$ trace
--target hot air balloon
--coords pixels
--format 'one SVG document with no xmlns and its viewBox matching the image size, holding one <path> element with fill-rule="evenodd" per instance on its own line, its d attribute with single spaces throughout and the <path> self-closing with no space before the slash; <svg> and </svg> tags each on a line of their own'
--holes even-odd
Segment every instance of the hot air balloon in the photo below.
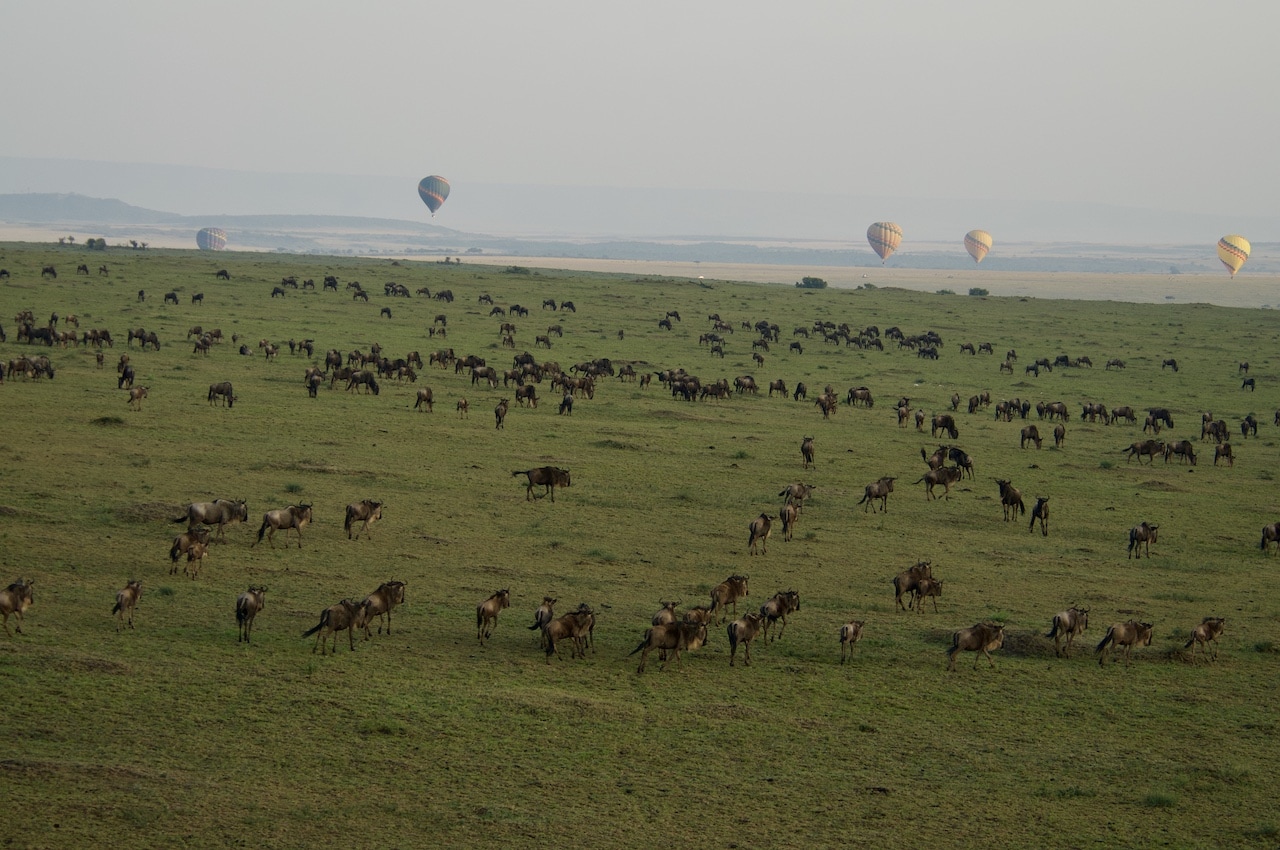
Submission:
<svg viewBox="0 0 1280 850">
<path fill-rule="evenodd" d="M 1248 240 L 1239 235 L 1225 235 L 1217 243 L 1217 256 L 1233 277 L 1249 257 L 1251 250 L 1251 246 Z"/>
<path fill-rule="evenodd" d="M 227 243 L 227 235 L 225 231 L 219 228 L 205 228 L 198 231 L 196 235 L 197 246 L 201 250 L 219 251 L 224 249 Z"/>
<path fill-rule="evenodd" d="M 421 180 L 418 186 L 418 193 L 423 202 L 427 205 L 431 212 L 433 217 L 448 197 L 450 189 L 449 183 L 441 176 L 430 176 Z"/>
<path fill-rule="evenodd" d="M 903 231 L 897 224 L 890 222 L 877 222 L 868 227 L 867 238 L 872 248 L 883 261 L 895 251 L 901 243 Z"/>
<path fill-rule="evenodd" d="M 983 230 L 972 230 L 964 236 L 964 244 L 967 251 L 973 258 L 976 263 L 980 263 L 991 249 L 993 242 L 991 235 Z"/>
</svg>

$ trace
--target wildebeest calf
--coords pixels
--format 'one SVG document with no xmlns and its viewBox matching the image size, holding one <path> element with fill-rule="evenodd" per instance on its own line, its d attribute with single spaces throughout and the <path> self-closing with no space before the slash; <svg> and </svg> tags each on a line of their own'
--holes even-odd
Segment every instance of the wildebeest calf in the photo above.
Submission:
<svg viewBox="0 0 1280 850">
<path fill-rule="evenodd" d="M 865 621 L 853 620 L 841 626 L 839 634 L 841 645 L 841 664 L 846 663 L 846 657 L 851 658 L 855 646 L 861 637 Z"/>
<path fill-rule="evenodd" d="M 239 595 L 236 604 L 236 616 L 238 627 L 238 642 L 250 642 L 251 631 L 257 614 L 264 606 L 265 587 L 250 586 L 247 591 Z"/>
<path fill-rule="evenodd" d="M 117 617 L 117 632 L 121 631 L 126 622 L 130 629 L 134 629 L 134 614 L 141 592 L 141 580 L 131 580 L 116 594 L 116 603 L 111 612 Z"/>
<path fill-rule="evenodd" d="M 1074 606 L 1056 614 L 1053 619 L 1051 631 L 1045 637 L 1055 639 L 1055 655 L 1069 657 L 1074 638 L 1087 630 L 1089 610 Z M 1065 637 L 1066 648 L 1064 653 L 1061 645 Z"/>
<path fill-rule="evenodd" d="M 1115 649 L 1122 646 L 1126 667 L 1130 662 L 1132 648 L 1135 644 L 1141 646 L 1150 646 L 1152 635 L 1153 625 L 1149 623 L 1141 623 L 1134 620 L 1130 620 L 1124 623 L 1113 624 L 1108 630 L 1104 638 L 1097 646 L 1096 651 L 1099 661 L 1099 665 L 1103 666 L 1106 659 L 1106 651 L 1110 645 L 1113 662 L 1115 659 Z"/>
<path fill-rule="evenodd" d="M 1192 649 L 1192 660 L 1194 664 L 1196 648 L 1201 648 L 1207 656 L 1212 648 L 1212 658 L 1216 660 L 1217 654 L 1216 639 L 1222 634 L 1225 620 L 1220 617 L 1205 617 L 1200 624 L 1193 628 L 1190 639 L 1184 644 L 1184 649 L 1188 648 Z"/>
<path fill-rule="evenodd" d="M 960 630 L 953 634 L 953 643 L 948 652 L 949 659 L 948 670 L 954 671 L 956 667 L 956 658 L 960 651 L 980 652 L 985 656 L 994 670 L 994 662 L 989 654 L 990 650 L 1002 648 L 1004 637 L 1004 626 L 991 622 L 976 624 L 972 627 Z M 974 670 L 977 668 L 978 658 L 975 654 Z"/>
</svg>

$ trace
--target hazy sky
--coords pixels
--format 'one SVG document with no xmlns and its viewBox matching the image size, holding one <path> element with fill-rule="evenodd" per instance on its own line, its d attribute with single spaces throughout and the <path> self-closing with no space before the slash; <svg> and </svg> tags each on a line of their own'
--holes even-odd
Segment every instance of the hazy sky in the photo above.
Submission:
<svg viewBox="0 0 1280 850">
<path fill-rule="evenodd" d="M 1267 86 L 1280 80 L 1280 5 L 1263 2 L 962 2 L 939 0 L 870 3 L 738 0 L 420 2 L 267 0 L 191 3 L 168 0 L 7 0 L 0 21 L 0 155 L 189 165 L 255 171 L 419 177 L 442 173 L 458 188 L 470 182 L 654 188 L 771 189 L 887 197 L 1091 202 L 1207 213 L 1273 214 L 1280 195 L 1280 101 Z"/>
</svg>

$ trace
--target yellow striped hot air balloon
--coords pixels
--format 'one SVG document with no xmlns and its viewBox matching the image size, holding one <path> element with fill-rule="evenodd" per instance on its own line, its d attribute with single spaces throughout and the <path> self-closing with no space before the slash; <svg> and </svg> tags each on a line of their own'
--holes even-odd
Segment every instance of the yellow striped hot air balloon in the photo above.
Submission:
<svg viewBox="0 0 1280 850">
<path fill-rule="evenodd" d="M 903 232 L 900 226 L 892 222 L 876 222 L 869 227 L 867 233 L 867 239 L 873 249 L 882 260 L 882 264 L 899 246 L 902 240 Z"/>
<path fill-rule="evenodd" d="M 1239 235 L 1225 235 L 1217 242 L 1217 254 L 1219 259 L 1229 271 L 1232 277 L 1243 265 L 1250 255 L 1251 246 L 1248 240 Z"/>
<path fill-rule="evenodd" d="M 980 263 L 990 250 L 993 244 L 992 236 L 986 230 L 971 230 L 964 236 L 964 245 L 968 253 L 972 256 L 976 263 Z"/>
</svg>

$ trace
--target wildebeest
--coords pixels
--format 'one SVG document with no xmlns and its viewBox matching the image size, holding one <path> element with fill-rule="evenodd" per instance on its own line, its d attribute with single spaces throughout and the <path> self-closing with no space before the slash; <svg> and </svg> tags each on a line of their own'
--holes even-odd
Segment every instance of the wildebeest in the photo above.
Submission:
<svg viewBox="0 0 1280 850">
<path fill-rule="evenodd" d="M 1171 358 L 1162 360 L 1162 372 L 1165 367 L 1170 367 L 1175 373 L 1179 371 L 1179 368 L 1176 359 Z"/>
<path fill-rule="evenodd" d="M 1002 647 L 1004 638 L 1004 626 L 993 622 L 978 623 L 971 627 L 957 631 L 953 635 L 953 643 L 947 652 L 949 659 L 948 670 L 952 671 L 956 670 L 956 658 L 961 651 L 981 652 L 985 656 L 994 670 L 994 662 L 989 653 Z M 975 653 L 974 670 L 977 668 L 978 658 Z"/>
<path fill-rule="evenodd" d="M 1280 552 L 1280 522 L 1267 524 L 1263 527 L 1260 547 L 1264 553 L 1268 553 L 1271 543 L 1277 543 L 1277 552 Z"/>
<path fill-rule="evenodd" d="M 797 505 L 793 504 L 785 504 L 780 508 L 779 515 L 783 529 L 783 538 L 784 542 L 792 540 L 794 532 L 794 528 L 799 516 L 799 509 Z"/>
<path fill-rule="evenodd" d="M 351 600 L 345 598 L 321 612 L 318 624 L 302 634 L 303 638 L 318 633 L 313 649 L 320 648 L 322 656 L 326 654 L 326 641 L 329 635 L 333 635 L 332 652 L 336 654 L 337 632 L 348 630 L 350 652 L 355 650 L 354 638 L 356 630 L 362 627 L 361 607 Z"/>
<path fill-rule="evenodd" d="M 1025 449 L 1027 442 L 1033 442 L 1037 449 L 1041 449 L 1042 439 L 1036 425 L 1032 424 L 1021 429 L 1021 436 L 1020 447 Z"/>
<path fill-rule="evenodd" d="M 760 609 L 761 615 L 764 619 L 764 631 L 766 639 L 771 640 L 780 639 L 785 631 L 788 614 L 800 611 L 800 600 L 798 592 L 794 590 L 778 592 L 763 604 Z M 777 635 L 770 637 L 769 631 L 773 624 L 780 620 L 782 624 Z"/>
<path fill-rule="evenodd" d="M 246 592 L 240 594 L 237 599 L 235 608 L 238 628 L 238 642 L 250 642 L 251 631 L 257 614 L 264 606 L 264 595 L 267 587 L 251 585 Z"/>
<path fill-rule="evenodd" d="M 1064 424 L 1059 423 L 1055 428 L 1053 434 L 1055 447 L 1060 448 L 1062 447 L 1066 431 Z"/>
<path fill-rule="evenodd" d="M 1167 464 L 1171 456 L 1177 456 L 1180 460 L 1189 461 L 1191 466 L 1195 466 L 1197 460 L 1193 445 L 1190 441 L 1184 440 L 1179 440 L 1168 443 L 1165 448 L 1164 455 L 1164 459 Z"/>
<path fill-rule="evenodd" d="M 33 603 L 32 580 L 19 579 L 0 592 L 0 614 L 3 618 L 4 627 L 8 636 L 13 637 L 15 632 L 21 634 L 26 609 Z M 11 614 L 15 616 L 16 621 L 14 632 L 10 632 L 7 622 Z"/>
<path fill-rule="evenodd" d="M 931 426 L 931 436 L 936 437 L 939 431 L 944 430 L 948 433 L 951 439 L 958 439 L 958 431 L 952 414 L 937 414 L 933 416 Z"/>
<path fill-rule="evenodd" d="M 356 523 L 360 523 L 360 527 L 354 532 L 354 539 L 358 540 L 362 530 L 367 538 L 371 538 L 371 525 L 382 518 L 383 502 L 365 499 L 358 502 L 349 504 L 346 508 L 344 524 L 344 529 L 348 534 L 348 540 L 353 539 L 352 526 Z"/>
<path fill-rule="evenodd" d="M 802 468 L 807 469 L 816 465 L 814 461 L 814 437 L 804 437 L 800 449 L 802 456 Z"/>
<path fill-rule="evenodd" d="M 573 401 L 573 397 L 570 392 L 566 392 L 563 396 L 558 411 L 559 415 L 567 414 L 572 415 Z"/>
<path fill-rule="evenodd" d="M 231 279 L 229 272 L 225 269 L 219 269 L 215 274 L 216 279 L 229 280 Z"/>
<path fill-rule="evenodd" d="M 509 404 L 508 400 L 504 398 L 496 405 L 494 410 L 495 420 L 495 429 L 504 429 L 504 422 L 509 408 Z"/>
<path fill-rule="evenodd" d="M 1230 443 L 1224 443 L 1215 446 L 1214 463 L 1216 467 L 1220 459 L 1226 459 L 1228 466 L 1234 466 L 1234 457 L 1232 447 Z"/>
<path fill-rule="evenodd" d="M 752 642 L 760 633 L 764 627 L 765 617 L 762 613 L 752 612 L 730 623 L 727 632 L 731 650 L 730 665 L 735 666 L 737 648 L 741 644 L 744 650 L 744 665 L 750 666 L 750 647 Z"/>
<path fill-rule="evenodd" d="M 288 532 L 291 528 L 298 534 L 298 548 L 301 549 L 301 530 L 312 521 L 312 506 L 308 504 L 300 504 L 264 512 L 263 521 L 253 547 L 261 542 L 265 533 L 271 548 L 274 548 L 273 536 L 276 530 L 283 530 L 285 535 L 285 545 L 287 549 Z"/>
<path fill-rule="evenodd" d="M 921 580 L 932 579 L 931 562 L 921 561 L 904 571 L 899 573 L 892 581 L 895 592 L 895 601 L 898 608 L 904 611 L 908 610 L 908 606 L 904 606 L 902 599 L 904 595 L 914 596 Z M 912 602 L 913 598 L 907 601 Z"/>
<path fill-rule="evenodd" d="M 1190 638 L 1183 647 L 1192 650 L 1191 657 L 1193 664 L 1195 660 L 1196 648 L 1202 649 L 1207 657 L 1212 649 L 1212 659 L 1217 659 L 1217 649 L 1216 640 L 1222 634 L 1225 620 L 1221 617 L 1205 617 L 1200 624 L 1192 629 Z"/>
<path fill-rule="evenodd" d="M 963 475 L 961 467 L 941 467 L 929 471 L 913 484 L 924 482 L 927 500 L 935 499 L 934 487 L 940 485 L 944 486 L 944 497 L 949 499 L 950 486 L 960 481 Z"/>
<path fill-rule="evenodd" d="M 132 388 L 133 383 L 135 379 L 135 370 L 133 366 L 126 363 L 118 369 L 119 373 L 118 382 L 118 389 Z"/>
<path fill-rule="evenodd" d="M 1149 547 L 1152 542 L 1157 542 L 1158 534 L 1158 526 L 1144 521 L 1138 525 L 1131 528 L 1129 533 L 1128 556 L 1131 559 L 1135 557 L 1141 558 L 1143 549 L 1149 559 Z"/>
<path fill-rule="evenodd" d="M 1142 456 L 1147 456 L 1153 464 L 1154 458 L 1157 454 L 1163 454 L 1166 445 L 1161 441 L 1150 439 L 1151 440 L 1138 441 L 1134 442 L 1127 449 L 1123 450 L 1129 452 L 1125 462 L 1129 462 L 1137 455 L 1140 465 Z"/>
<path fill-rule="evenodd" d="M 370 625 L 373 618 L 377 617 L 379 622 L 378 633 L 381 634 L 383 629 L 383 619 L 385 615 L 387 635 L 391 634 L 392 611 L 398 604 L 403 604 L 406 582 L 398 580 L 391 580 L 382 583 L 360 603 L 360 620 L 367 640 L 371 638 Z"/>
<path fill-rule="evenodd" d="M 540 605 L 535 611 L 533 624 L 528 627 L 529 630 L 541 630 L 554 619 L 554 606 L 558 600 L 548 596 L 544 596 Z"/>
<path fill-rule="evenodd" d="M 1034 531 L 1035 525 L 1038 518 L 1040 520 L 1042 536 L 1048 537 L 1047 522 L 1049 514 L 1047 503 L 1050 497 L 1037 497 L 1037 500 L 1031 512 L 1031 517 L 1029 525 L 1029 533 Z"/>
<path fill-rule="evenodd" d="M 680 603 L 679 601 L 664 601 L 661 608 L 654 615 L 651 619 L 651 625 L 656 626 L 675 622 L 679 619 L 676 614 L 676 609 Z"/>
<path fill-rule="evenodd" d="M 175 536 L 169 554 L 172 565 L 170 571 L 170 575 L 177 574 L 177 563 L 180 557 L 187 555 L 194 545 L 199 544 L 208 545 L 210 538 L 211 529 L 204 527 L 199 527 Z M 184 520 L 179 518 L 179 522 Z"/>
<path fill-rule="evenodd" d="M 210 385 L 207 398 L 210 405 L 214 404 L 216 400 L 221 400 L 228 408 L 232 408 L 236 399 L 234 395 L 232 383 L 228 381 L 215 383 Z"/>
<path fill-rule="evenodd" d="M 1251 391 L 1254 391 L 1256 389 L 1255 378 L 1251 377 L 1247 377 L 1242 381 L 1241 389 L 1247 388 Z"/>
<path fill-rule="evenodd" d="M 841 647 L 841 664 L 846 663 L 846 656 L 851 659 L 856 643 L 860 640 L 865 621 L 853 620 L 841 626 L 839 632 Z"/>
<path fill-rule="evenodd" d="M 756 554 L 757 545 L 759 545 L 761 554 L 767 554 L 767 541 L 771 533 L 772 518 L 766 513 L 761 513 L 749 523 L 749 535 L 748 550 L 751 555 Z"/>
<path fill-rule="evenodd" d="M 50 264 L 42 268 L 41 275 L 42 278 L 46 277 L 57 278 L 56 268 Z"/>
<path fill-rule="evenodd" d="M 1257 437 L 1258 422 L 1252 413 L 1247 415 L 1242 421 L 1240 425 L 1241 434 L 1243 439 L 1247 439 L 1251 435 Z"/>
<path fill-rule="evenodd" d="M 526 495 L 526 501 L 549 495 L 554 504 L 554 490 L 556 486 L 565 487 L 571 486 L 571 479 L 569 470 L 551 466 L 547 466 L 523 471 L 517 470 L 512 472 L 513 478 L 522 474 L 527 476 L 528 481 Z M 533 493 L 534 486 L 545 486 L 544 494 L 539 495 Z"/>
<path fill-rule="evenodd" d="M 870 509 L 874 509 L 874 499 L 880 499 L 883 512 L 887 512 L 887 497 L 894 489 L 895 477 L 884 476 L 873 483 L 866 486 L 864 490 L 864 496 L 857 504 L 865 503 L 864 512 Z"/>
<path fill-rule="evenodd" d="M 147 387 L 131 387 L 128 392 L 129 397 L 127 402 L 132 409 L 136 411 L 140 411 L 142 400 L 147 398 L 149 391 Z"/>
<path fill-rule="evenodd" d="M 490 637 L 497 623 L 499 612 L 510 605 L 510 590 L 504 588 L 493 593 L 484 601 L 477 606 L 477 638 L 481 645 Z"/>
<path fill-rule="evenodd" d="M 749 581 L 748 576 L 735 574 L 730 576 L 711 590 L 711 613 L 717 617 L 716 624 L 724 623 L 728 606 L 732 605 L 734 616 L 737 616 L 736 602 L 749 596 Z"/>
<path fill-rule="evenodd" d="M 682 650 L 695 651 L 707 642 L 708 630 L 706 623 L 680 622 L 672 622 L 651 626 L 645 633 L 642 639 L 629 655 L 643 651 L 637 674 L 644 673 L 649 653 L 656 649 L 666 656 L 661 669 L 665 669 L 665 663 L 674 659 L 678 667 L 682 667 L 679 657 Z"/>
<path fill-rule="evenodd" d="M 572 640 L 571 657 L 585 657 L 586 642 L 594 624 L 594 611 L 583 602 L 578 609 L 553 620 L 543 627 L 543 643 L 548 665 L 553 654 L 559 657 L 556 642 L 567 639 Z"/>
<path fill-rule="evenodd" d="M 176 523 L 188 522 L 188 531 L 194 530 L 198 525 L 203 524 L 217 527 L 217 540 L 223 540 L 225 526 L 247 521 L 248 513 L 245 500 L 233 500 L 217 499 L 212 502 L 192 503 L 186 508 L 186 515 L 172 520 Z"/>
<path fill-rule="evenodd" d="M 1017 520 L 1020 510 L 1022 515 L 1027 514 L 1020 490 L 1012 486 L 1010 480 L 996 479 L 999 489 L 1001 502 L 1005 521 Z"/>
<path fill-rule="evenodd" d="M 942 595 L 943 580 L 926 577 L 920 579 L 915 589 L 914 604 L 918 613 L 923 613 L 923 606 L 925 598 L 932 598 L 936 614 L 938 610 L 936 599 Z"/>
<path fill-rule="evenodd" d="M 1122 646 L 1126 667 L 1130 662 L 1133 645 L 1144 646 L 1151 646 L 1153 624 L 1130 620 L 1123 623 L 1113 624 L 1096 648 L 1099 664 L 1103 666 L 1107 656 L 1106 650 L 1110 647 L 1113 662 L 1115 659 L 1116 648 Z"/>
<path fill-rule="evenodd" d="M 794 504 L 802 508 L 804 501 L 810 496 L 817 486 L 796 482 L 788 485 L 777 494 L 781 497 L 784 497 L 784 503 L 789 504 Z"/>
<path fill-rule="evenodd" d="M 131 580 L 116 594 L 116 603 L 112 610 L 112 614 L 117 617 L 117 632 L 121 631 L 126 623 L 130 629 L 134 628 L 134 615 L 137 603 L 140 597 L 142 584 L 140 580 Z"/>
<path fill-rule="evenodd" d="M 1084 609 L 1074 606 L 1058 613 L 1053 618 L 1051 631 L 1045 637 L 1055 639 L 1055 655 L 1069 657 L 1072 645 L 1075 638 L 1087 629 L 1089 608 Z M 1064 651 L 1061 646 L 1064 639 L 1066 645 Z"/>
</svg>

